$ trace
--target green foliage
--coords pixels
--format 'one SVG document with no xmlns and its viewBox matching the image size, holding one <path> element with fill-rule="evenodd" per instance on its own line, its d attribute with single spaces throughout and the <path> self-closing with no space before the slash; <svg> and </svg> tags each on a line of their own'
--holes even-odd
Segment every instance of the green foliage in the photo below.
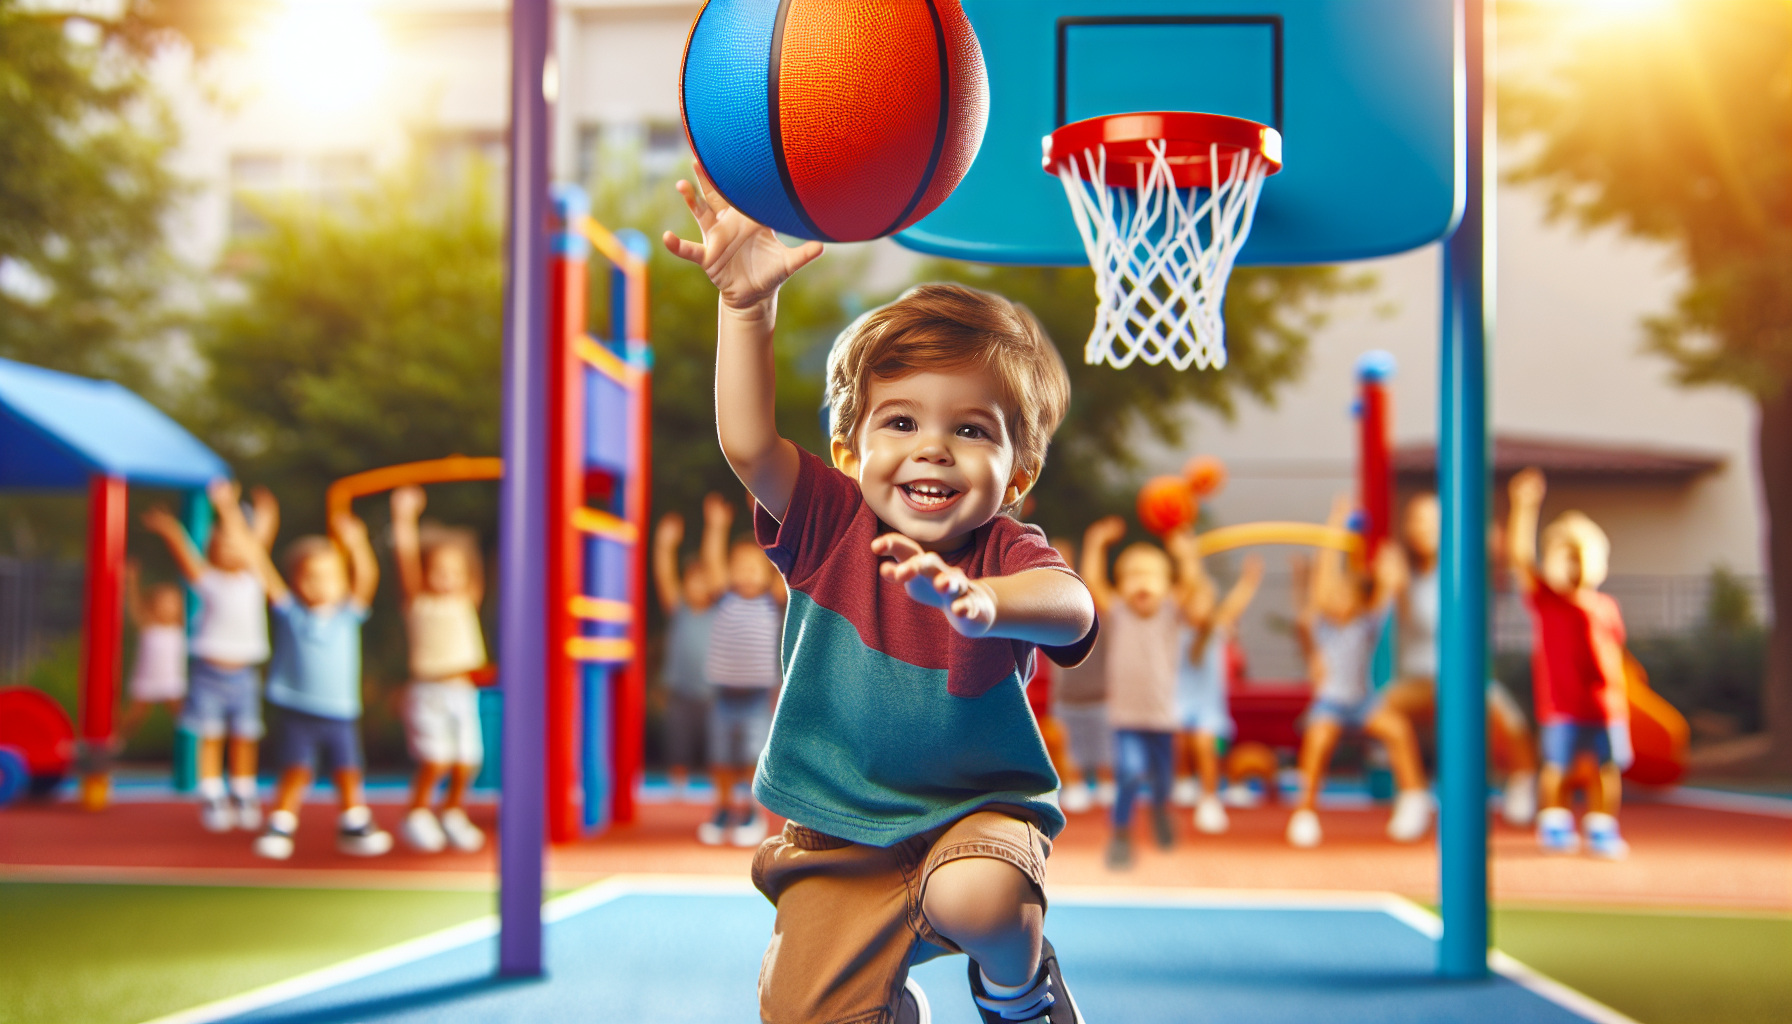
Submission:
<svg viewBox="0 0 1792 1024">
<path fill-rule="evenodd" d="M 0 260 L 5 266 L 5 287 L 0 287 L 0 356 L 57 368 L 141 382 L 153 352 L 130 346 L 154 335 L 160 325 L 160 298 L 172 270 L 162 242 L 162 225 L 179 190 L 165 163 L 176 137 L 170 117 L 150 89 L 139 66 L 139 53 L 95 22 L 74 19 L 19 0 L 0 0 Z"/>
<path fill-rule="evenodd" d="M 1755 615 L 1750 594 L 1733 573 L 1721 567 L 1712 572 L 1705 614 L 1700 626 L 1688 634 L 1640 638 L 1632 644 L 1632 651 L 1649 673 L 1652 687 L 1684 713 L 1709 712 L 1732 719 L 1743 732 L 1755 732 L 1763 725 L 1763 682 L 1766 664 L 1767 632 Z"/>
<path fill-rule="evenodd" d="M 1067 533 L 1078 538 L 1086 525 L 1103 514 L 1130 513 L 1142 470 L 1135 445 L 1144 436 L 1174 448 L 1187 445 L 1189 408 L 1202 406 L 1230 419 L 1244 397 L 1273 406 L 1278 386 L 1296 379 L 1304 368 L 1309 334 L 1324 323 L 1326 301 L 1372 287 L 1373 278 L 1328 266 L 1243 268 L 1234 273 L 1226 298 L 1228 366 L 1222 371 L 1182 371 L 1136 364 L 1125 370 L 1085 364 L 1082 348 L 1092 328 L 1096 303 L 1092 271 L 1088 268 L 992 267 L 937 260 L 924 264 L 916 279 L 958 281 L 1002 294 L 1030 309 L 1060 349 L 1072 381 L 1072 401 L 1034 493 L 1036 504 L 1029 518 L 1054 534 Z"/>
<path fill-rule="evenodd" d="M 1576 24 L 1575 4 L 1504 4 L 1501 44 L 1517 52 L 1501 82 L 1501 129 L 1535 147 L 1511 177 L 1547 188 L 1552 212 L 1589 226 L 1606 224 L 1673 244 L 1690 277 L 1670 313 L 1648 321 L 1648 348 L 1671 359 L 1685 384 L 1724 383 L 1767 398 L 1792 374 L 1792 226 L 1792 4 L 1784 0 L 1680 0 L 1657 14 Z"/>
</svg>

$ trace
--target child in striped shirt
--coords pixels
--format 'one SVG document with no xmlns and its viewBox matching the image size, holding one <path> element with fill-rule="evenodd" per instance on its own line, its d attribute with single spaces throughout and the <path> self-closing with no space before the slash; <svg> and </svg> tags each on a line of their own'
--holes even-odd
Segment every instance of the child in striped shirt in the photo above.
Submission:
<svg viewBox="0 0 1792 1024">
<path fill-rule="evenodd" d="M 729 589 L 715 606 L 705 671 L 713 687 L 709 726 L 709 763 L 718 801 L 713 819 L 699 826 L 698 839 L 707 845 L 757 846 L 766 836 L 765 818 L 750 794 L 736 797 L 737 784 L 749 780 L 768 738 L 778 690 L 782 680 L 780 656 L 786 595 L 780 575 L 764 552 L 752 541 L 742 540 L 729 549 L 724 576 L 712 572 L 712 578 L 727 578 Z"/>
</svg>

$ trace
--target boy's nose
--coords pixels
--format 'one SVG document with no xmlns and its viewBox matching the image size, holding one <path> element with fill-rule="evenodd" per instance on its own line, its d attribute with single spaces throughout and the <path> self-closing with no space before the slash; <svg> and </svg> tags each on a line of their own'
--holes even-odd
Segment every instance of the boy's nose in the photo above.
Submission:
<svg viewBox="0 0 1792 1024">
<path fill-rule="evenodd" d="M 942 443 L 937 439 L 923 439 L 915 450 L 913 456 L 914 460 L 938 464 L 949 464 L 953 461 L 949 447 Z"/>
</svg>

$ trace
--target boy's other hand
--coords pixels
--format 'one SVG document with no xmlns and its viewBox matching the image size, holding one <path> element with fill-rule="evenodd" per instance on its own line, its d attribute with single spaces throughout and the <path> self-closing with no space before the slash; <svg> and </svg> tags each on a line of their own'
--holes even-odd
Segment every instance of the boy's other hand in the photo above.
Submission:
<svg viewBox="0 0 1792 1024">
<path fill-rule="evenodd" d="M 944 562 L 937 553 L 922 549 L 918 543 L 904 535 L 893 533 L 881 536 L 872 542 L 873 553 L 895 560 L 880 562 L 879 573 L 884 579 L 901 583 L 910 597 L 918 602 L 942 609 L 954 630 L 967 637 L 981 637 L 995 626 L 997 608 L 993 592 L 985 585 L 969 578 L 963 571 Z"/>
<path fill-rule="evenodd" d="M 239 502 L 241 493 L 240 485 L 232 480 L 220 478 L 208 485 L 207 490 L 208 497 L 217 505 L 229 505 L 234 506 Z"/>
<path fill-rule="evenodd" d="M 394 490 L 390 498 L 392 514 L 395 519 L 413 520 L 420 517 L 426 506 L 426 495 L 422 488 L 411 484 Z"/>
<path fill-rule="evenodd" d="M 159 534 L 166 534 L 172 529 L 185 529 L 166 507 L 158 505 L 151 507 L 144 512 L 141 520 L 146 529 Z"/>
<path fill-rule="evenodd" d="M 687 241 L 668 231 L 663 234 L 663 244 L 675 255 L 700 266 L 720 292 L 723 306 L 736 311 L 751 311 L 771 299 L 785 280 L 824 251 L 820 242 L 811 241 L 795 248 L 786 247 L 771 229 L 757 223 L 732 206 L 710 180 L 700 164 L 693 165 L 701 188 L 681 179 L 675 185 L 698 224 L 702 234 L 702 243 Z"/>
<path fill-rule="evenodd" d="M 1128 529 L 1124 519 L 1117 515 L 1109 515 L 1088 526 L 1085 536 L 1085 545 L 1109 545 L 1123 538 Z"/>
<path fill-rule="evenodd" d="M 1509 494 L 1513 502 L 1534 505 L 1540 504 L 1546 492 L 1546 481 L 1541 471 L 1535 468 L 1527 468 L 1514 475 L 1509 484 Z"/>
<path fill-rule="evenodd" d="M 725 528 L 731 525 L 734 517 L 734 510 L 731 504 L 720 494 L 716 492 L 710 492 L 704 497 L 703 508 L 704 519 L 707 525 L 717 526 Z"/>
<path fill-rule="evenodd" d="M 345 544 L 352 546 L 368 543 L 368 532 L 364 521 L 351 513 L 341 513 L 331 518 L 331 529 L 335 536 Z"/>
<path fill-rule="evenodd" d="M 685 524 L 682 515 L 676 512 L 669 512 L 662 516 L 656 527 L 654 541 L 656 547 L 677 548 L 682 542 L 685 529 Z"/>
</svg>

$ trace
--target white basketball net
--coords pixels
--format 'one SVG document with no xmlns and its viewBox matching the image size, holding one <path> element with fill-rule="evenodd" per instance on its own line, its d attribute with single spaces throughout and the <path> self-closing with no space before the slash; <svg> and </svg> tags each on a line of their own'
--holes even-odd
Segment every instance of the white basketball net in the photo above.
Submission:
<svg viewBox="0 0 1792 1024">
<path fill-rule="evenodd" d="M 1124 368 L 1139 359 L 1152 366 L 1167 361 L 1178 370 L 1226 366 L 1223 308 L 1225 289 L 1238 251 L 1248 236 L 1258 197 L 1269 166 L 1256 152 L 1244 151 L 1231 162 L 1231 173 L 1211 190 L 1186 189 L 1186 199 L 1175 186 L 1163 139 L 1147 143 L 1154 157 L 1149 166 L 1138 164 L 1138 184 L 1130 189 L 1105 186 L 1105 147 L 1083 151 L 1081 169 L 1074 154 L 1058 170 L 1093 270 L 1099 303 L 1094 328 L 1085 347 L 1086 362 Z M 1210 145 L 1210 167 L 1219 168 L 1220 146 Z M 1204 245 L 1199 230 L 1205 225 L 1208 237 Z"/>
</svg>

